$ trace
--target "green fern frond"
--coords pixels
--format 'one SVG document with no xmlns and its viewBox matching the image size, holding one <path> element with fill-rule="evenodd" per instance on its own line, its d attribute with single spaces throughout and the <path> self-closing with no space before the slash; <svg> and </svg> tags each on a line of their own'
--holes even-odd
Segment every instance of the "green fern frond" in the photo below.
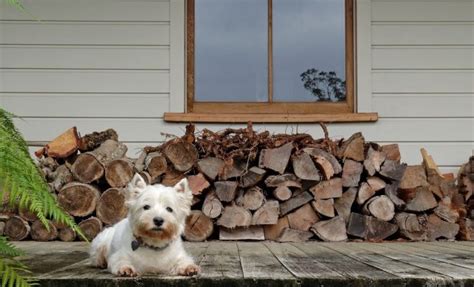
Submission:
<svg viewBox="0 0 474 287">
<path fill-rule="evenodd" d="M 22 0 L 5 0 L 7 3 L 8 4 L 19 11 L 27 14 L 35 20 L 39 21 L 41 21 L 37 18 L 26 9 L 21 1 Z"/>
<path fill-rule="evenodd" d="M 1 286 L 15 286 L 28 287 L 36 284 L 35 280 L 29 276 L 31 272 L 28 269 L 25 265 L 18 261 L 13 258 L 18 256 L 22 256 L 25 253 L 14 246 L 4 237 L 0 237 L 0 268 Z"/>
</svg>

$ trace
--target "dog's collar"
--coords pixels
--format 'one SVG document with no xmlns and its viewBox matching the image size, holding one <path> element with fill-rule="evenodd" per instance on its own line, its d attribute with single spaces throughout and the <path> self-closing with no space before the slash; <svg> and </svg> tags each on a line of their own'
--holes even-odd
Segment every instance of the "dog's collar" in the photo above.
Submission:
<svg viewBox="0 0 474 287">
<path fill-rule="evenodd" d="M 155 251 L 161 251 L 167 248 L 172 243 L 170 242 L 169 242 L 165 245 L 160 247 L 154 246 L 147 244 L 144 242 L 139 238 L 134 238 L 131 242 L 131 247 L 132 251 L 136 251 L 139 247 L 143 247 L 151 249 Z"/>
</svg>

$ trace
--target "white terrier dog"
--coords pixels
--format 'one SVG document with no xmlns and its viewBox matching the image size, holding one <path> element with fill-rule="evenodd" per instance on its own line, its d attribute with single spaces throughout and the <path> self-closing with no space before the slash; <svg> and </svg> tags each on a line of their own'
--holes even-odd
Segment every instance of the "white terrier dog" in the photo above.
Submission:
<svg viewBox="0 0 474 287">
<path fill-rule="evenodd" d="M 102 268 L 107 268 L 111 273 L 122 276 L 135 276 L 145 273 L 159 273 L 190 276 L 199 273 L 200 269 L 186 252 L 183 247 L 181 236 L 184 230 L 186 216 L 190 213 L 192 198 L 192 193 L 188 185 L 187 179 L 183 179 L 173 187 L 166 187 L 160 184 L 152 185 L 147 185 L 141 176 L 136 174 L 128 185 L 126 192 L 127 203 L 129 210 L 128 217 L 111 227 L 105 229 L 93 240 L 90 252 L 92 264 Z"/>
</svg>

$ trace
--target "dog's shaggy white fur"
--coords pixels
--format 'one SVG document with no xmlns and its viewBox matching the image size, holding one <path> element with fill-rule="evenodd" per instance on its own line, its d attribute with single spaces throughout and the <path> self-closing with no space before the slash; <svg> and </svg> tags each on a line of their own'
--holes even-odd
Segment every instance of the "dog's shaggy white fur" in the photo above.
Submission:
<svg viewBox="0 0 474 287">
<path fill-rule="evenodd" d="M 199 273 L 200 269 L 186 252 L 183 247 L 181 236 L 184 230 L 186 216 L 189 214 L 192 201 L 192 193 L 185 178 L 173 187 L 166 187 L 160 184 L 152 185 L 147 185 L 141 176 L 136 174 L 128 185 L 126 191 L 126 197 L 129 210 L 128 217 L 111 227 L 105 229 L 93 240 L 90 252 L 92 264 L 102 268 L 107 268 L 111 273 L 122 276 L 135 276 L 145 273 L 161 273 L 175 275 L 193 275 Z"/>
</svg>

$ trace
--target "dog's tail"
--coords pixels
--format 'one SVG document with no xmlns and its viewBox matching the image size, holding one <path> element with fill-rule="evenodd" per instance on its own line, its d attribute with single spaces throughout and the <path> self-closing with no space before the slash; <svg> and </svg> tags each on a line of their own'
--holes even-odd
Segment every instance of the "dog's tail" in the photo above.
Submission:
<svg viewBox="0 0 474 287">
<path fill-rule="evenodd" d="M 92 242 L 89 254 L 90 254 L 90 261 L 92 265 L 101 268 L 107 268 L 107 262 L 108 254 L 112 240 L 115 229 L 113 227 L 109 227 L 100 232 Z"/>
</svg>

